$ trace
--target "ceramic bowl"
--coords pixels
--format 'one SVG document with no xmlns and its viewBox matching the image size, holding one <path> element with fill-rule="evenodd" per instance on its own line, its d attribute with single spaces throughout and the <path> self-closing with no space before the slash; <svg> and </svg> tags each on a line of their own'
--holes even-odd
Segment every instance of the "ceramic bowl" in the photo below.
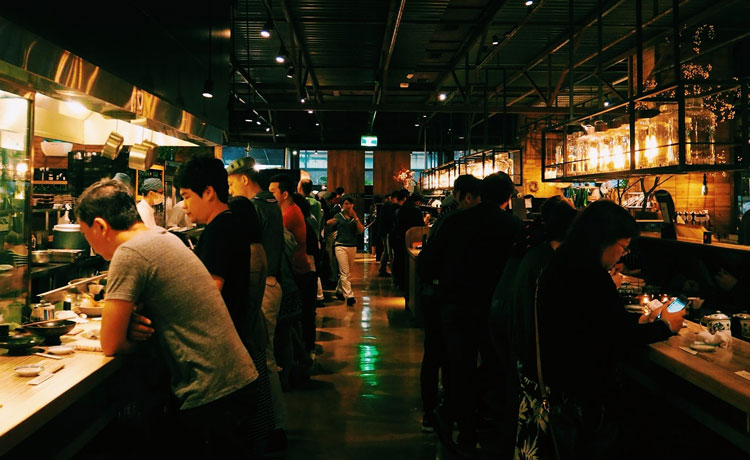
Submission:
<svg viewBox="0 0 750 460">
<path fill-rule="evenodd" d="M 14 367 L 14 369 L 19 376 L 26 377 L 30 377 L 37 376 L 44 369 L 43 366 L 36 364 L 28 364 L 26 365 L 22 365 Z"/>
<path fill-rule="evenodd" d="M 72 330 L 76 323 L 74 321 L 66 320 L 51 320 L 27 326 L 23 326 L 25 330 L 41 337 L 45 337 L 45 344 L 50 345 L 60 345 L 60 336 Z"/>
</svg>

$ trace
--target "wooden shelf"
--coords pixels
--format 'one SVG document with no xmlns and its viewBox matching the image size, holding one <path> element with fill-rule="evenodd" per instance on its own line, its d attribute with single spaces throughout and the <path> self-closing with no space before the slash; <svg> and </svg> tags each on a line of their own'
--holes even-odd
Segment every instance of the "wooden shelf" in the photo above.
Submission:
<svg viewBox="0 0 750 460">
<path fill-rule="evenodd" d="M 67 181 L 46 180 L 31 180 L 32 184 L 47 185 L 67 185 Z"/>
</svg>

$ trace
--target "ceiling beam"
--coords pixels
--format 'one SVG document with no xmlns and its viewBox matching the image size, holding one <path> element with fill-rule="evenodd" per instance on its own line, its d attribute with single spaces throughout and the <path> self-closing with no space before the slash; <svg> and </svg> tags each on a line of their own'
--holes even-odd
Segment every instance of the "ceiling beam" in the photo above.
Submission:
<svg viewBox="0 0 750 460">
<path fill-rule="evenodd" d="M 449 63 L 446 69 L 442 71 L 438 78 L 435 81 L 435 89 L 425 102 L 435 99 L 436 95 L 440 90 L 445 81 L 456 67 L 459 62 L 461 62 L 474 45 L 485 33 L 491 24 L 500 9 L 503 7 L 507 0 L 493 0 L 483 11 L 479 20 L 464 39 Z"/>
<path fill-rule="evenodd" d="M 376 107 L 370 103 L 342 102 L 335 102 L 327 101 L 324 105 L 312 102 L 301 108 L 299 104 L 294 102 L 289 103 L 253 104 L 253 109 L 260 111 L 298 111 L 311 109 L 317 112 L 372 112 Z M 484 113 L 484 107 L 476 104 L 438 104 L 440 105 L 417 103 L 382 103 L 376 108 L 381 112 L 432 113 Z M 551 114 L 566 114 L 569 110 L 565 107 L 508 107 L 507 113 L 512 114 L 546 115 Z M 489 112 L 504 111 L 501 105 L 492 104 L 487 106 Z"/>
<path fill-rule="evenodd" d="M 292 17 L 288 7 L 287 0 L 279 0 L 282 12 L 287 22 L 288 22 L 293 35 L 293 39 L 300 51 L 305 65 L 309 73 L 310 79 L 315 90 L 315 97 L 318 103 L 322 103 L 322 97 L 319 93 L 319 83 L 309 54 L 304 43 L 301 39 L 297 24 Z M 270 0 L 264 0 L 267 4 Z"/>
<path fill-rule="evenodd" d="M 375 92 L 373 96 L 373 103 L 376 107 L 381 103 L 387 83 L 390 65 L 398 33 L 403 16 L 403 12 L 405 8 L 406 0 L 401 0 L 394 19 L 394 10 L 393 6 L 396 0 L 391 0 L 389 7 L 389 12 L 383 37 L 377 74 L 378 78 L 375 85 Z M 369 132 L 372 132 L 377 112 L 373 111 L 369 125 Z"/>
</svg>

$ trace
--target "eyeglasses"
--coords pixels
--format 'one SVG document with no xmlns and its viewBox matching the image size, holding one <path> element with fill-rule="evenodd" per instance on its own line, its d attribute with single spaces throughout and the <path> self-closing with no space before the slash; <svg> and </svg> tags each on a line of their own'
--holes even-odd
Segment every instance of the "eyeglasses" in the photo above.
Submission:
<svg viewBox="0 0 750 460">
<path fill-rule="evenodd" d="M 623 245 L 618 242 L 615 242 L 623 249 L 623 253 L 622 255 L 623 257 L 631 252 L 630 248 L 627 246 Z"/>
</svg>

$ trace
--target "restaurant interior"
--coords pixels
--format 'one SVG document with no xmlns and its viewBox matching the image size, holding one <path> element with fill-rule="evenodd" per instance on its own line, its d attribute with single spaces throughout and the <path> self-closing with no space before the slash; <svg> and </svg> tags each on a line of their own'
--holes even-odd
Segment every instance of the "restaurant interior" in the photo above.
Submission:
<svg viewBox="0 0 750 460">
<path fill-rule="evenodd" d="M 633 215 L 641 235 L 629 247 L 638 274 L 627 277 L 619 293 L 632 312 L 643 313 L 653 299 L 689 298 L 684 331 L 667 341 L 650 345 L 626 368 L 628 381 L 671 405 L 673 418 L 720 445 L 709 452 L 728 458 L 750 455 L 750 73 L 750 3 L 746 0 L 291 0 L 135 1 L 105 11 L 99 2 L 41 2 L 35 13 L 18 1 L 0 7 L 0 277 L 0 457 L 21 458 L 32 447 L 56 458 L 99 458 L 103 434 L 127 411 L 127 391 L 112 383 L 122 376 L 123 361 L 98 352 L 96 335 L 86 338 L 93 321 L 76 338 L 61 330 L 34 332 L 23 345 L 14 345 L 7 334 L 25 323 L 52 320 L 69 310 L 100 317 L 108 262 L 94 253 L 75 221 L 76 200 L 89 185 L 120 173 L 129 175 L 138 202 L 145 179 L 159 179 L 166 201 L 154 207 L 156 222 L 191 244 L 199 239 L 201 228 L 170 225 L 169 216 L 182 198 L 174 182 L 177 169 L 190 159 L 208 155 L 229 164 L 249 155 L 265 179 L 279 172 L 312 179 L 315 195 L 344 187 L 365 223 L 376 219 L 376 204 L 396 189 L 419 193 L 425 222 L 434 223 L 458 176 L 469 174 L 481 179 L 503 171 L 516 187 L 508 210 L 533 229 L 545 199 L 561 195 L 579 210 L 598 200 L 612 200 Z M 354 339 L 332 325 L 359 323 L 344 306 L 319 308 L 318 339 L 323 345 L 324 388 L 311 409 L 301 395 L 289 393 L 289 408 L 319 419 L 310 436 L 305 419 L 290 422 L 288 458 L 446 458 L 439 440 L 419 435 L 419 369 L 425 302 L 416 265 L 424 231 L 407 235 L 406 284 L 398 289 L 376 277 L 375 242 L 370 229 L 359 239 L 355 277 L 362 336 Z M 345 363 L 354 346 L 366 386 L 377 387 L 377 373 L 361 363 L 402 349 L 393 343 L 378 351 L 363 338 L 378 335 L 410 344 L 401 359 L 391 358 L 380 378 L 387 391 L 342 390 L 334 399 L 339 411 L 326 411 L 333 387 L 346 385 Z M 29 385 L 13 368 L 39 361 L 34 352 L 46 353 L 48 384 Z M 707 351 L 689 347 L 696 332 L 731 329 L 731 340 Z M 74 356 L 48 358 L 47 345 L 78 343 Z M 346 417 L 349 436 L 339 439 L 324 426 L 343 428 L 336 417 Z M 378 407 L 383 393 L 403 393 L 396 406 Z M 65 424 L 85 426 L 73 436 L 55 431 Z M 589 308 L 585 279 L 581 279 L 581 312 Z M 504 458 L 490 449 L 482 449 L 478 458 Z M 390 421 L 380 413 L 397 411 L 404 412 Z M 357 419 L 378 425 L 356 428 Z"/>
</svg>

